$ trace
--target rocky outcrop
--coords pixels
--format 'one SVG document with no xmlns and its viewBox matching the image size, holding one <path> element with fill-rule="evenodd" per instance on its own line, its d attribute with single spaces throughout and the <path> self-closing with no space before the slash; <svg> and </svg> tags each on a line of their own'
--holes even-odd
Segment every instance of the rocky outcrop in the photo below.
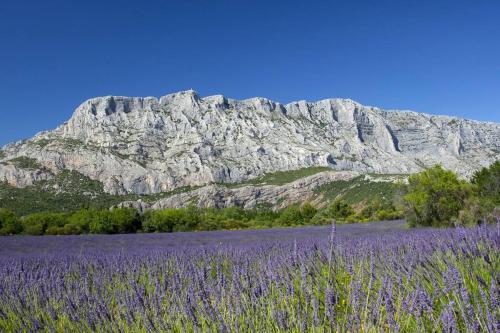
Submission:
<svg viewBox="0 0 500 333">
<path fill-rule="evenodd" d="M 191 204 L 201 207 L 205 207 L 222 208 L 234 206 L 238 206 L 247 209 L 253 208 L 264 205 L 268 205 L 277 208 L 283 208 L 298 203 L 309 201 L 314 202 L 315 198 L 314 190 L 320 186 L 335 181 L 344 180 L 349 180 L 359 175 L 358 173 L 350 171 L 335 172 L 334 170 L 327 172 L 322 172 L 312 176 L 306 177 L 284 185 L 249 185 L 233 188 L 229 188 L 223 185 L 211 185 L 192 191 L 175 195 L 160 200 L 151 205 L 150 209 L 160 209 L 172 207 L 185 207 Z"/>
<path fill-rule="evenodd" d="M 178 208 L 193 205 L 205 208 L 222 208 L 236 206 L 249 209 L 261 206 L 269 206 L 277 209 L 286 207 L 294 204 L 308 201 L 317 204 L 321 204 L 321 199 L 313 191 L 322 185 L 337 181 L 347 181 L 359 176 L 359 173 L 351 171 L 327 171 L 318 173 L 314 175 L 302 178 L 284 185 L 245 185 L 232 188 L 224 185 L 210 185 L 197 189 L 183 193 L 175 194 L 169 197 L 161 199 L 151 204 L 141 201 L 126 201 L 117 206 L 120 207 L 131 207 L 141 212 L 151 209 Z M 381 181 L 388 181 L 392 182 L 394 180 L 385 178 Z"/>
<path fill-rule="evenodd" d="M 5 163 L 0 165 L 0 180 L 5 182 L 11 186 L 16 187 L 23 187 L 30 186 L 39 181 L 50 179 L 53 177 L 53 174 L 47 170 L 41 169 L 32 170 L 19 167 L 12 164 Z"/>
<path fill-rule="evenodd" d="M 92 179 L 101 181 L 106 192 L 114 194 L 167 192 L 182 186 L 202 186 L 215 183 L 237 183 L 268 173 L 314 166 L 326 166 L 336 170 L 350 170 L 363 173 L 411 173 L 438 163 L 467 177 L 474 171 L 500 158 L 500 124 L 475 121 L 443 116 L 434 116 L 406 111 L 388 111 L 365 106 L 348 99 L 328 99 L 312 103 L 301 101 L 284 105 L 264 98 L 254 98 L 240 101 L 220 96 L 201 97 L 193 91 L 185 91 L 158 98 L 153 97 L 139 98 L 109 96 L 90 99 L 78 107 L 69 121 L 54 130 L 40 133 L 31 139 L 7 145 L 1 150 L 0 162 L 22 156 L 33 158 L 47 170 L 55 174 L 63 170 L 75 170 Z M 7 166 L 0 164 L 0 175 L 9 173 L 11 179 L 17 179 L 16 186 L 26 186 L 33 178 L 33 174 L 17 170 L 4 170 Z M 217 195 L 222 189 L 214 184 L 211 195 Z"/>
</svg>

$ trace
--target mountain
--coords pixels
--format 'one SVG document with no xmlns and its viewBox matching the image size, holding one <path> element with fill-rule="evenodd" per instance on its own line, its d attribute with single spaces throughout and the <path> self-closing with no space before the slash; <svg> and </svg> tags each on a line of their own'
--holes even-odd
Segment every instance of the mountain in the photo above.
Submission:
<svg viewBox="0 0 500 333">
<path fill-rule="evenodd" d="M 358 174 L 370 173 L 383 174 L 408 174 L 439 163 L 465 177 L 500 158 L 500 124 L 461 119 L 455 117 L 430 115 L 408 111 L 389 111 L 363 105 L 348 99 L 328 99 L 310 103 L 305 101 L 282 104 L 263 98 L 237 100 L 218 95 L 201 98 L 196 92 L 190 90 L 159 97 L 144 98 L 112 96 L 93 98 L 80 105 L 69 120 L 52 131 L 41 132 L 30 139 L 6 145 L 0 151 L 0 178 L 13 187 L 21 188 L 49 181 L 64 172 L 76 172 L 92 181 L 100 182 L 105 193 L 114 195 L 162 193 L 185 187 L 200 187 L 210 184 L 228 184 L 241 183 L 272 173 L 314 167 L 325 167 L 335 170 L 348 170 Z M 58 191 L 59 184 L 51 182 L 52 190 Z"/>
</svg>

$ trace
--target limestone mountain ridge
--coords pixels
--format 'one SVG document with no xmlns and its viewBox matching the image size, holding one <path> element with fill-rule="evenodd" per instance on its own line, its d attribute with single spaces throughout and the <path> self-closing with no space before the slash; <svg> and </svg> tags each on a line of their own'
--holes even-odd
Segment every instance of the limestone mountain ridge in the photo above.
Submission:
<svg viewBox="0 0 500 333">
<path fill-rule="evenodd" d="M 165 192 L 186 186 L 199 187 L 211 184 L 227 184 L 243 182 L 269 173 L 320 166 L 359 173 L 408 174 L 439 163 L 465 177 L 500 158 L 500 124 L 462 119 L 456 117 L 431 115 L 409 111 L 388 110 L 362 105 L 349 99 L 327 99 L 315 102 L 301 101 L 283 104 L 263 98 L 236 100 L 221 95 L 201 97 L 194 91 L 190 90 L 159 97 L 136 97 L 108 96 L 89 99 L 80 105 L 69 120 L 53 130 L 42 132 L 29 139 L 6 145 L 0 151 L 0 179 L 15 187 L 24 187 L 53 177 L 64 170 L 72 170 L 103 184 L 104 191 L 111 194 L 147 194 Z"/>
</svg>

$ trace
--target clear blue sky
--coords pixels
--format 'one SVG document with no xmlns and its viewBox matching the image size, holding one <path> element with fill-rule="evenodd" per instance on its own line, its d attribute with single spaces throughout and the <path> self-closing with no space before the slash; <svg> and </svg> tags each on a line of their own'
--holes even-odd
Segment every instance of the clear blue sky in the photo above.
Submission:
<svg viewBox="0 0 500 333">
<path fill-rule="evenodd" d="M 0 144 L 31 136 L 41 130 L 53 128 L 70 117 L 75 107 L 87 98 L 105 95 L 158 96 L 192 87 L 202 95 L 221 94 L 235 98 L 261 96 L 284 102 L 303 99 L 316 100 L 331 97 L 351 98 L 365 104 L 388 108 L 402 108 L 436 114 L 446 114 L 481 120 L 500 121 L 500 1 L 311 1 L 187 1 L 41 1 L 3 0 L 0 11 Z"/>
</svg>

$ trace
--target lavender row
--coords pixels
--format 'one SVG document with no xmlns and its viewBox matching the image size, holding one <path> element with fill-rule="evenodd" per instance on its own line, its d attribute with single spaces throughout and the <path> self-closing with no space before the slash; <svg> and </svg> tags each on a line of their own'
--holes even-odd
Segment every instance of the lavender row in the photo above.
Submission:
<svg viewBox="0 0 500 333">
<path fill-rule="evenodd" d="M 280 230 L 275 238 L 256 237 L 261 241 L 245 242 L 253 232 L 240 233 L 233 241 L 211 242 L 178 248 L 161 246 L 137 248 L 132 251 L 110 251 L 104 248 L 66 254 L 62 251 L 41 257 L 33 253 L 0 257 L 0 331 L 12 332 L 59 331 L 152 332 L 328 332 L 332 331 L 413 332 L 443 331 L 448 332 L 500 332 L 500 309 L 498 301 L 498 287 L 500 270 L 499 235 L 495 228 L 478 227 L 471 229 L 445 230 L 428 229 L 379 233 L 375 232 L 365 235 L 325 229 Z M 194 233 L 183 236 L 208 237 Z"/>
</svg>

